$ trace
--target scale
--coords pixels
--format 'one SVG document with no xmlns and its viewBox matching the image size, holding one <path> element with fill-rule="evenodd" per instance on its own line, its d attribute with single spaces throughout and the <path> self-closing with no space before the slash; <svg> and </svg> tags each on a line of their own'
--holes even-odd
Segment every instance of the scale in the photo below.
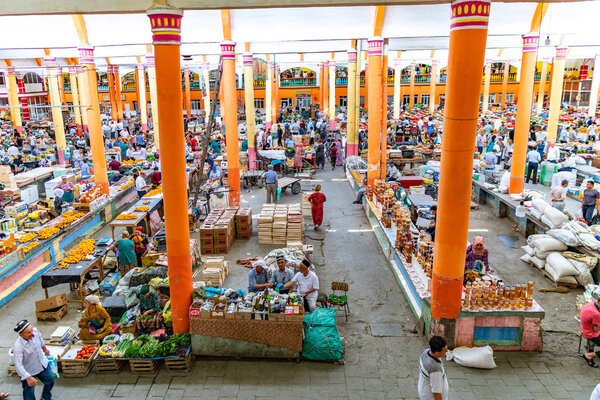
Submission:
<svg viewBox="0 0 600 400">
<path fill-rule="evenodd" d="M 96 242 L 96 246 L 100 246 L 105 247 L 111 246 L 114 242 L 115 241 L 111 238 L 102 238 Z"/>
</svg>

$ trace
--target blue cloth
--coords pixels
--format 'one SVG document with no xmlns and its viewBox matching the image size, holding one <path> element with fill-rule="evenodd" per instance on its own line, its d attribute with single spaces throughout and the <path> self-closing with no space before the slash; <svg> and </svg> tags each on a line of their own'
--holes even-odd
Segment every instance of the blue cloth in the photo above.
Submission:
<svg viewBox="0 0 600 400">
<path fill-rule="evenodd" d="M 89 165 L 85 162 L 81 164 L 81 172 L 82 176 L 86 176 L 89 175 Z"/>
<path fill-rule="evenodd" d="M 256 268 L 253 268 L 248 275 L 248 292 L 256 292 L 263 291 L 260 289 L 254 289 L 254 285 L 265 284 L 269 282 L 269 276 L 267 270 L 263 269 L 262 273 L 257 272 Z"/>
<path fill-rule="evenodd" d="M 539 152 L 537 151 L 531 151 L 527 154 L 526 158 L 527 162 L 532 163 L 538 163 L 540 162 L 542 157 L 541 157 Z"/>
<path fill-rule="evenodd" d="M 41 400 L 51 400 L 52 396 L 51 391 L 54 385 L 54 375 L 51 370 L 49 364 L 43 371 L 36 375 L 34 377 L 40 380 L 44 385 Z M 23 400 L 36 400 L 35 393 L 35 386 L 30 387 L 26 380 L 22 380 L 23 396 Z"/>
<path fill-rule="evenodd" d="M 277 173 L 275 171 L 271 170 L 270 170 L 265 173 L 265 182 L 266 184 L 270 184 L 277 183 L 278 179 Z"/>
<path fill-rule="evenodd" d="M 488 169 L 494 169 L 494 167 L 497 162 L 497 157 L 493 152 L 489 152 L 485 154 L 483 158 L 485 162 L 485 168 Z"/>
</svg>

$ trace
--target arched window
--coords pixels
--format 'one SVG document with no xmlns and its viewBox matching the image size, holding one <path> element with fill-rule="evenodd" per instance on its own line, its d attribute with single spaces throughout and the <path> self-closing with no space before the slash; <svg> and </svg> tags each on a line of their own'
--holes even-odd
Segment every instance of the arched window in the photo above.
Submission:
<svg viewBox="0 0 600 400">
<path fill-rule="evenodd" d="M 37 74 L 33 72 L 29 72 L 25 74 L 23 79 L 25 84 L 31 84 L 38 83 L 42 83 L 42 78 Z"/>
</svg>

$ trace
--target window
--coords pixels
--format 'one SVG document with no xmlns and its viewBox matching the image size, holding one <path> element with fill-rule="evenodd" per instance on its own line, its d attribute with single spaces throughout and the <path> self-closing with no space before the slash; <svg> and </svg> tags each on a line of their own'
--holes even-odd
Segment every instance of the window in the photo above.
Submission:
<svg viewBox="0 0 600 400">
<path fill-rule="evenodd" d="M 42 83 L 42 79 L 38 74 L 31 72 L 29 72 L 24 75 L 23 80 L 25 84 L 34 83 Z"/>
<path fill-rule="evenodd" d="M 254 100 L 254 104 L 255 108 L 264 108 L 264 98 L 255 98 Z"/>
<path fill-rule="evenodd" d="M 393 105 L 394 100 L 394 96 L 392 95 L 390 96 L 388 96 L 387 99 L 387 104 L 389 105 Z"/>
<path fill-rule="evenodd" d="M 279 104 L 283 107 L 293 107 L 293 99 L 291 98 L 281 98 L 281 103 Z"/>
<path fill-rule="evenodd" d="M 563 95 L 563 100 L 561 101 L 569 103 L 570 101 L 570 96 L 571 92 L 564 92 Z"/>
<path fill-rule="evenodd" d="M 0 107 L 8 107 L 8 99 L 6 98 L 0 98 Z"/>
<path fill-rule="evenodd" d="M 339 99 L 339 105 L 342 107 L 347 107 L 347 96 L 340 96 Z"/>
<path fill-rule="evenodd" d="M 502 103 L 502 93 L 498 93 L 498 99 L 497 103 L 500 104 Z"/>
<path fill-rule="evenodd" d="M 201 100 L 191 100 L 191 110 L 201 110 Z"/>
<path fill-rule="evenodd" d="M 419 96 L 420 95 L 416 94 L 414 96 L 414 104 L 418 104 L 419 102 Z"/>
<path fill-rule="evenodd" d="M 489 95 L 488 102 L 489 104 L 493 104 L 495 103 L 496 95 L 495 93 L 490 93 Z"/>
<path fill-rule="evenodd" d="M 410 101 L 410 95 L 403 95 L 403 98 L 402 103 L 404 104 L 408 104 Z"/>
<path fill-rule="evenodd" d="M 506 96 L 506 102 L 509 103 L 513 103 L 514 101 L 514 93 L 507 93 Z"/>
<path fill-rule="evenodd" d="M 421 103 L 425 106 L 429 105 L 430 95 L 428 94 L 422 94 L 421 97 Z"/>
<path fill-rule="evenodd" d="M 137 110 L 138 108 L 138 102 L 136 101 L 132 101 L 132 106 L 133 110 Z"/>
<path fill-rule="evenodd" d="M 364 96 L 360 96 L 360 105 L 363 106 L 364 106 L 365 102 L 365 98 Z"/>
<path fill-rule="evenodd" d="M 6 84 L 5 79 L 5 77 L 3 73 L 0 73 L 0 85 L 4 85 Z"/>
</svg>

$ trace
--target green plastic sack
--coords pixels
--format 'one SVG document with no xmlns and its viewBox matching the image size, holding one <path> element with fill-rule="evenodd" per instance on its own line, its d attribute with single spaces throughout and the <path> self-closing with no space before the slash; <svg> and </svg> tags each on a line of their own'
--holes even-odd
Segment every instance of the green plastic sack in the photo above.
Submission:
<svg viewBox="0 0 600 400">
<path fill-rule="evenodd" d="M 304 328 L 305 330 L 311 327 L 322 326 L 332 327 L 336 327 L 336 310 L 332 308 L 316 308 L 313 312 L 309 314 L 305 314 L 304 321 Z"/>
<path fill-rule="evenodd" d="M 325 326 L 316 326 L 305 329 L 305 338 L 303 342 L 302 356 L 308 359 L 317 360 L 338 361 L 342 359 L 343 353 L 342 341 L 335 327 Z"/>
</svg>

